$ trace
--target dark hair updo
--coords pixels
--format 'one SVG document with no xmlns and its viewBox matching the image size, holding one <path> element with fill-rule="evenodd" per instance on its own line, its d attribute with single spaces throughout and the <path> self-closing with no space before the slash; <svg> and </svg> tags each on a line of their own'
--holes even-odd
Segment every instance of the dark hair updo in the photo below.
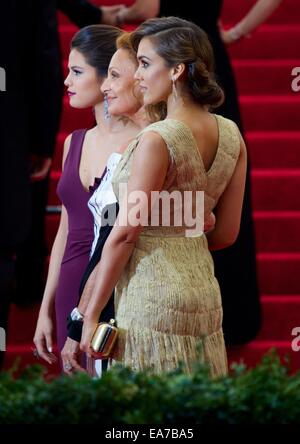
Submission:
<svg viewBox="0 0 300 444">
<path fill-rule="evenodd" d="M 131 35 L 131 43 L 136 52 L 142 39 L 146 37 L 150 39 L 155 46 L 157 54 L 165 60 L 167 67 L 174 67 L 180 63 L 184 63 L 186 67 L 186 83 L 188 91 L 195 101 L 200 104 L 211 108 L 215 108 L 221 105 L 224 100 L 224 94 L 222 89 L 217 83 L 215 79 L 213 50 L 206 33 L 199 27 L 193 23 L 186 20 L 171 16 L 167 17 L 150 19 L 141 24 Z"/>
<path fill-rule="evenodd" d="M 95 68 L 99 77 L 103 77 L 107 76 L 107 72 L 110 61 L 117 48 L 116 47 L 116 42 L 123 32 L 120 29 L 109 25 L 91 25 L 83 28 L 75 34 L 71 42 L 71 49 L 75 49 L 82 54 L 89 65 Z"/>
</svg>

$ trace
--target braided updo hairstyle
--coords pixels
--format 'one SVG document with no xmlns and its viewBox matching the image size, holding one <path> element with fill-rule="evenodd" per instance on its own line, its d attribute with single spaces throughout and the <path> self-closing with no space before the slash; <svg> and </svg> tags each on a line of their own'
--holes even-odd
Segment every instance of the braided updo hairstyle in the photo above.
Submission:
<svg viewBox="0 0 300 444">
<path fill-rule="evenodd" d="M 193 23 L 180 18 L 171 16 L 171 17 L 156 18 L 150 19 L 141 24 L 131 35 L 131 44 L 136 52 L 142 39 L 148 37 L 155 46 L 155 49 L 158 55 L 164 59 L 167 67 L 172 68 L 184 62 L 186 69 L 186 87 L 192 98 L 201 105 L 211 108 L 215 108 L 221 105 L 224 100 L 224 92 L 216 81 L 214 69 L 214 57 L 213 50 L 206 33 L 199 27 Z"/>
</svg>

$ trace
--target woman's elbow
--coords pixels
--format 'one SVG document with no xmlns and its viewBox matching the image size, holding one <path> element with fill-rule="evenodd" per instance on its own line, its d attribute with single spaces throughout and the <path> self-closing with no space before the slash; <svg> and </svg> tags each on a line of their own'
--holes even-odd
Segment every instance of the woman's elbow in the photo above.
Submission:
<svg viewBox="0 0 300 444">
<path fill-rule="evenodd" d="M 219 250 L 227 248 L 231 246 L 236 242 L 239 232 L 239 230 L 237 230 L 232 232 L 221 235 L 217 235 L 219 234 L 213 232 L 207 235 L 208 245 L 210 250 Z"/>
</svg>

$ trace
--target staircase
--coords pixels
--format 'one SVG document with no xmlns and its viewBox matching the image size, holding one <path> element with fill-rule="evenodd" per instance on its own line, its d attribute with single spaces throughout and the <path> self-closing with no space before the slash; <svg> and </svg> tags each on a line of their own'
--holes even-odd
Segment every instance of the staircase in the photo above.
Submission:
<svg viewBox="0 0 300 444">
<path fill-rule="evenodd" d="M 300 325 L 300 121 L 300 93 L 292 92 L 291 83 L 293 79 L 291 73 L 293 68 L 300 65 L 300 10 L 298 0 L 285 0 L 272 17 L 251 36 L 231 47 L 230 51 L 237 80 L 247 143 L 252 165 L 252 195 L 257 247 L 257 262 L 263 319 L 262 328 L 256 340 L 244 346 L 230 347 L 228 351 L 230 361 L 242 359 L 252 367 L 269 348 L 275 346 L 282 357 L 289 352 L 293 371 L 300 367 L 300 354 L 291 350 L 292 329 Z M 13 307 L 11 313 L 9 343 L 6 365 L 8 368 L 19 353 L 23 358 L 23 362 L 33 362 L 30 346 L 39 307 L 25 311 Z M 63 116 L 51 176 L 51 183 L 49 197 L 49 207 L 59 206 L 59 202 L 55 192 L 60 173 L 63 142 L 66 136 L 75 129 L 91 126 L 93 120 L 91 111 L 79 111 L 70 108 L 65 97 Z M 223 23 L 235 24 L 251 6 L 254 1 L 224 0 Z M 59 14 L 61 43 L 65 72 L 70 40 L 76 29 L 65 17 Z M 47 216 L 47 241 L 50 250 L 59 221 L 59 214 L 51 212 Z M 100 4 L 111 4 L 120 2 L 109 0 Z M 27 331 L 23 331 L 20 325 L 26 325 Z"/>
</svg>

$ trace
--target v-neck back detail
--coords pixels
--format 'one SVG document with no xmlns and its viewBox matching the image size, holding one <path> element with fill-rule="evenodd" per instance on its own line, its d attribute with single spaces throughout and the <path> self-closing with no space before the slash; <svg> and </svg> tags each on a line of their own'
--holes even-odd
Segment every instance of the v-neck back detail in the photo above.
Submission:
<svg viewBox="0 0 300 444">
<path fill-rule="evenodd" d="M 118 184 L 128 182 L 131 172 L 131 166 L 135 151 L 142 136 L 148 132 L 156 132 L 162 137 L 166 144 L 169 154 L 169 166 L 162 190 L 171 193 L 178 190 L 183 196 L 185 191 L 204 191 L 204 210 L 206 215 L 212 211 L 232 176 L 240 153 L 240 145 L 239 132 L 234 122 L 219 115 L 215 115 L 218 123 L 218 144 L 214 160 L 207 172 L 206 170 L 194 136 L 191 130 L 184 122 L 174 119 L 168 119 L 154 123 L 143 129 L 125 151 L 116 169 L 112 182 L 115 194 L 118 198 Z M 178 235 L 185 231 L 184 227 L 149 227 L 145 231 L 166 235 L 172 233 Z"/>
</svg>

